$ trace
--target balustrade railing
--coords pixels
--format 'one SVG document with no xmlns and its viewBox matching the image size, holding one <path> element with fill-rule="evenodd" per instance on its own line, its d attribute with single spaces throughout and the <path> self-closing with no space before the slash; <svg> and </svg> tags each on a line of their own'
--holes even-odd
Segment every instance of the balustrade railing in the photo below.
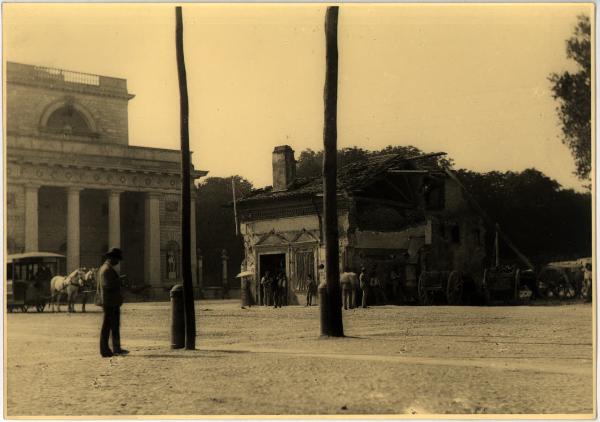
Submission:
<svg viewBox="0 0 600 422">
<path fill-rule="evenodd" d="M 76 72 L 54 68 L 47 67 L 35 66 L 34 69 L 36 78 L 48 80 L 56 80 L 66 82 L 98 86 L 100 85 L 100 76 L 98 75 Z"/>
</svg>

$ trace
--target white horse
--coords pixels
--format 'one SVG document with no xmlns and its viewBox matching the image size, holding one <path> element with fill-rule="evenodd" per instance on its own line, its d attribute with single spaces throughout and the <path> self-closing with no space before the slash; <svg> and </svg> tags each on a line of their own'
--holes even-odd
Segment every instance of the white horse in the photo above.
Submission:
<svg viewBox="0 0 600 422">
<path fill-rule="evenodd" d="M 63 296 L 67 295 L 68 312 L 75 312 L 74 305 L 74 301 L 79 291 L 84 285 L 86 272 L 84 268 L 80 268 L 75 270 L 67 276 L 56 276 L 51 279 L 50 285 L 51 297 L 50 301 L 51 305 L 51 311 L 54 312 L 54 302 L 56 301 L 59 313 L 60 311 L 60 301 Z"/>
<path fill-rule="evenodd" d="M 87 302 L 88 293 L 95 292 L 96 288 L 96 278 L 97 268 L 92 268 L 84 272 L 83 278 L 82 307 L 82 311 L 80 312 L 86 313 L 85 306 Z"/>
</svg>

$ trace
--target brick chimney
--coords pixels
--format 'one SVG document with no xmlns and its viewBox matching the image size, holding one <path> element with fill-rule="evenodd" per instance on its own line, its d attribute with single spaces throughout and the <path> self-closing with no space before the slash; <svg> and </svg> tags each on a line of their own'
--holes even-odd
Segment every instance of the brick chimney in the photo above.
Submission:
<svg viewBox="0 0 600 422">
<path fill-rule="evenodd" d="M 294 156 L 294 152 L 289 145 L 275 146 L 272 156 L 273 180 L 273 191 L 284 191 L 292 184 L 296 176 L 296 162 Z"/>
</svg>

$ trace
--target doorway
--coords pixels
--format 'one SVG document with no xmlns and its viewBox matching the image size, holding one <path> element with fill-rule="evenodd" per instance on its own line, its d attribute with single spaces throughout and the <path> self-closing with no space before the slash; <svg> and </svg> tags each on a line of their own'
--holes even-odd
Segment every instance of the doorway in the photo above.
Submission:
<svg viewBox="0 0 600 422">
<path fill-rule="evenodd" d="M 276 277 L 282 272 L 287 275 L 286 270 L 285 257 L 286 257 L 285 253 L 274 253 L 272 254 L 263 254 L 259 256 L 259 281 L 263 278 L 268 271 L 271 277 Z M 258 290 L 258 303 L 262 305 L 270 305 L 272 298 L 268 297 L 269 293 L 263 290 L 262 286 Z M 289 277 L 286 287 L 285 297 L 287 297 L 287 291 L 289 284 Z"/>
</svg>

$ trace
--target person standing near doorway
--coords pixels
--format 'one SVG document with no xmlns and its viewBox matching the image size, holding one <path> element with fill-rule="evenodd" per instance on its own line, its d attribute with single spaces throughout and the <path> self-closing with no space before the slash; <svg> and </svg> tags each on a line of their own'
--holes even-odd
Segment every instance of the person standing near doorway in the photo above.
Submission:
<svg viewBox="0 0 600 422">
<path fill-rule="evenodd" d="M 287 278 L 285 272 L 281 272 L 276 282 L 277 286 L 277 290 L 275 294 L 277 296 L 277 300 L 276 304 L 280 307 L 285 304 L 287 305 L 286 300 L 285 302 L 286 297 L 287 287 Z"/>
<path fill-rule="evenodd" d="M 312 306 L 313 297 L 316 295 L 317 291 L 317 284 L 313 277 L 309 274 L 307 277 L 307 288 L 306 305 L 304 306 Z"/>
<path fill-rule="evenodd" d="M 270 272 L 266 271 L 260 282 L 261 286 L 262 296 L 263 299 L 262 304 L 264 306 L 269 306 L 271 301 L 271 293 L 272 295 L 271 286 L 271 279 Z"/>
</svg>

